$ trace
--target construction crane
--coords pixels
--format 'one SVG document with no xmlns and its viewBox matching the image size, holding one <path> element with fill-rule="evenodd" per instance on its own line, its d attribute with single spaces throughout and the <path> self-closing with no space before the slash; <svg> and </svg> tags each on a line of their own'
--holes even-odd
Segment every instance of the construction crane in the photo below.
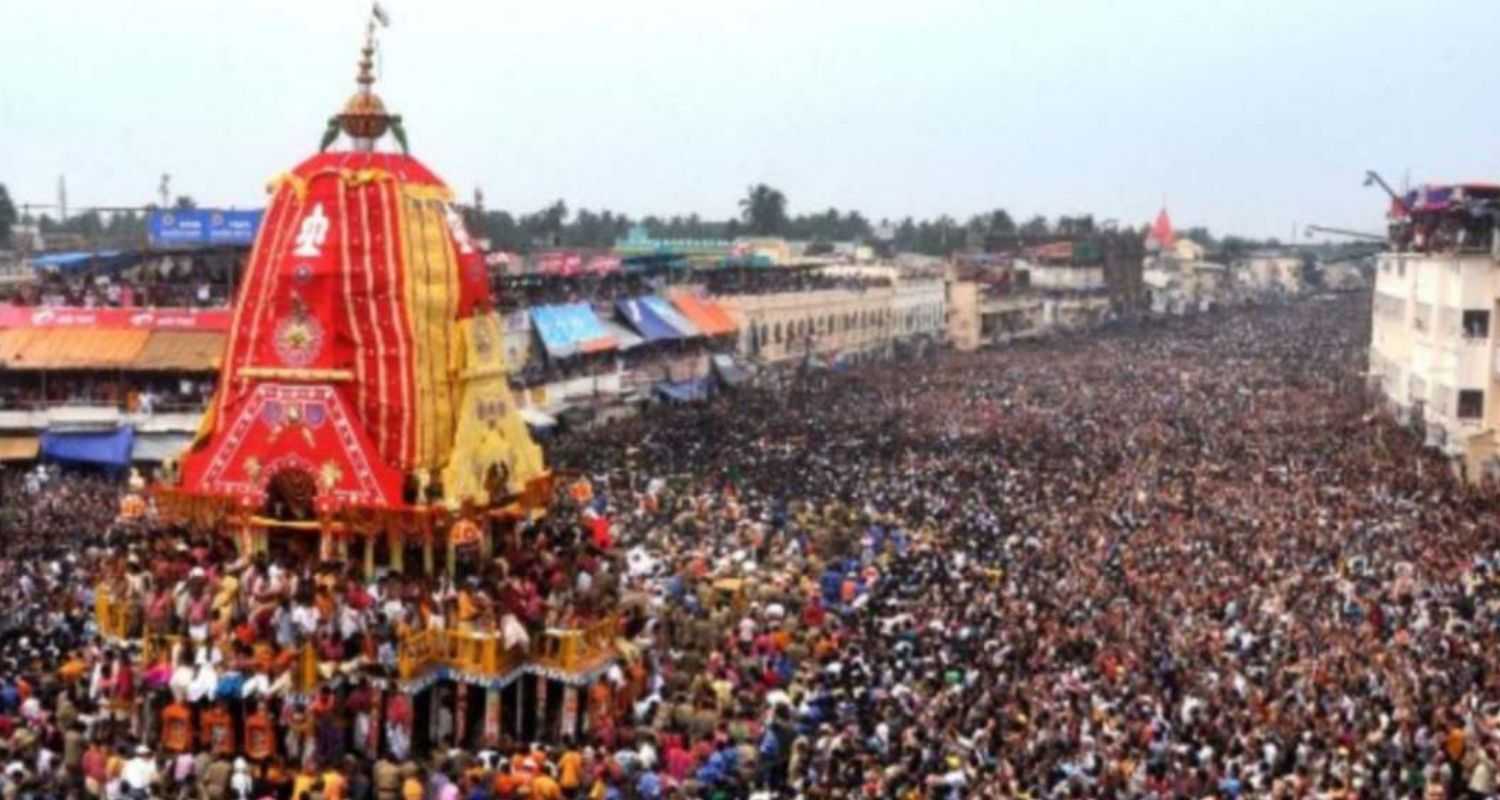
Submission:
<svg viewBox="0 0 1500 800">
<path fill-rule="evenodd" d="M 1367 241 L 1384 243 L 1388 239 L 1385 235 L 1317 225 L 1307 225 L 1304 235 L 1309 238 L 1318 233 L 1343 236 Z"/>
<path fill-rule="evenodd" d="M 1403 213 L 1410 214 L 1410 209 L 1405 200 L 1396 193 L 1376 171 L 1372 170 L 1367 170 L 1363 185 L 1367 187 L 1373 184 L 1378 184 L 1388 195 L 1396 206 L 1400 208 Z"/>
</svg>

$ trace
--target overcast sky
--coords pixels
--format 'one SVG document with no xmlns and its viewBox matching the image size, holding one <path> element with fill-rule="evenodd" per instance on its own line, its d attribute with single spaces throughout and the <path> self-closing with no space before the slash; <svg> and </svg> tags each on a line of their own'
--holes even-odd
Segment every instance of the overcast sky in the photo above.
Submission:
<svg viewBox="0 0 1500 800">
<path fill-rule="evenodd" d="M 571 206 L 633 213 L 731 215 L 747 184 L 765 181 L 785 191 L 792 212 L 857 208 L 873 219 L 972 213 L 1002 206 L 1016 216 L 1087 212 L 1140 225 L 1165 201 L 1179 227 L 1202 223 L 1217 231 L 1287 238 L 1295 221 L 1377 229 L 1383 199 L 1360 185 L 1363 169 L 1378 168 L 1395 182 L 1500 178 L 1500 104 L 1493 95 L 1500 2 L 1348 0 L 912 1 L 546 0 L 540 1 L 383 0 L 394 25 L 382 35 L 381 95 L 405 120 L 413 151 L 466 198 L 481 186 L 488 206 L 529 212 L 561 197 Z M 367 3 L 351 0 L 47 0 L 11 10 L 0 33 L 0 177 L 18 202 L 54 202 L 58 175 L 66 174 L 70 205 L 149 203 L 164 171 L 174 188 L 208 205 L 256 206 L 265 181 L 313 152 L 326 120 L 350 93 Z"/>
</svg>

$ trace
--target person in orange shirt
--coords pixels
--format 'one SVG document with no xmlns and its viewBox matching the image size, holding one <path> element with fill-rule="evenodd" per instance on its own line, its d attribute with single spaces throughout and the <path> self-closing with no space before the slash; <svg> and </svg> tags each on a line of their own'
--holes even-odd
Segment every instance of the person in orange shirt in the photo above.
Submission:
<svg viewBox="0 0 1500 800">
<path fill-rule="evenodd" d="M 323 800 L 345 800 L 347 793 L 347 780 L 341 771 L 330 767 L 322 774 L 323 790 Z"/>
<path fill-rule="evenodd" d="M 514 796 L 519 786 L 526 782 L 511 770 L 505 769 L 497 769 L 494 776 L 492 786 L 495 796 L 499 798 L 508 798 Z"/>
<path fill-rule="evenodd" d="M 571 740 L 567 744 L 567 749 L 560 758 L 558 764 L 559 779 L 558 783 L 561 789 L 570 797 L 575 797 L 582 787 L 583 773 L 583 757 Z"/>
<path fill-rule="evenodd" d="M 310 764 L 305 763 L 297 773 L 293 781 L 291 800 L 308 800 L 308 796 L 313 790 L 318 779 Z"/>
<path fill-rule="evenodd" d="M 77 682 L 82 676 L 86 670 L 86 664 L 75 651 L 69 658 L 58 670 L 59 677 L 62 682 L 66 684 L 71 684 Z"/>
<path fill-rule="evenodd" d="M 532 779 L 530 786 L 531 796 L 536 800 L 563 800 L 563 794 L 559 783 L 546 772 L 542 772 Z"/>
<path fill-rule="evenodd" d="M 415 774 L 411 774 L 404 780 L 402 788 L 402 796 L 403 800 L 423 800 L 424 794 L 424 788 L 420 779 Z"/>
<path fill-rule="evenodd" d="M 1447 734 L 1444 747 L 1450 759 L 1455 763 L 1462 762 L 1466 747 L 1466 739 L 1464 729 L 1458 726 L 1453 726 Z"/>
<path fill-rule="evenodd" d="M 456 618 L 461 630 L 466 630 L 470 628 L 478 614 L 478 607 L 469 588 L 466 587 L 458 592 Z"/>
</svg>

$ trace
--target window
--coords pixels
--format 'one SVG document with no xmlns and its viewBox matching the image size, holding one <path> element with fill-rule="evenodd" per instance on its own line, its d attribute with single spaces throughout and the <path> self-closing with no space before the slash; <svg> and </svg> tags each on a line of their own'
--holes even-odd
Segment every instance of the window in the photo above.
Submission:
<svg viewBox="0 0 1500 800">
<path fill-rule="evenodd" d="M 775 323 L 774 330 L 774 337 L 773 341 L 778 344 L 780 344 L 782 340 L 782 323 L 779 321 Z"/>
<path fill-rule="evenodd" d="M 1458 394 L 1458 419 L 1479 419 L 1483 417 L 1484 394 L 1483 390 L 1460 390 Z"/>
<path fill-rule="evenodd" d="M 1489 335 L 1490 312 L 1486 310 L 1464 310 L 1462 319 L 1463 337 L 1473 339 L 1487 339 Z"/>
<path fill-rule="evenodd" d="M 1432 311 L 1432 304 L 1417 302 L 1414 307 L 1412 326 L 1415 331 L 1423 333 L 1427 332 L 1430 326 Z"/>
</svg>

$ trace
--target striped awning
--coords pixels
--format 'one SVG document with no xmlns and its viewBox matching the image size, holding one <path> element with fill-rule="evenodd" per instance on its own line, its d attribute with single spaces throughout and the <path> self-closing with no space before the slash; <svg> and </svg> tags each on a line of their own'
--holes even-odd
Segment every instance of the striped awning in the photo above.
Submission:
<svg viewBox="0 0 1500 800">
<path fill-rule="evenodd" d="M 730 315 L 720 306 L 709 298 L 685 291 L 672 292 L 670 298 L 675 307 L 706 335 L 713 336 L 733 333 L 739 328 Z"/>
</svg>

